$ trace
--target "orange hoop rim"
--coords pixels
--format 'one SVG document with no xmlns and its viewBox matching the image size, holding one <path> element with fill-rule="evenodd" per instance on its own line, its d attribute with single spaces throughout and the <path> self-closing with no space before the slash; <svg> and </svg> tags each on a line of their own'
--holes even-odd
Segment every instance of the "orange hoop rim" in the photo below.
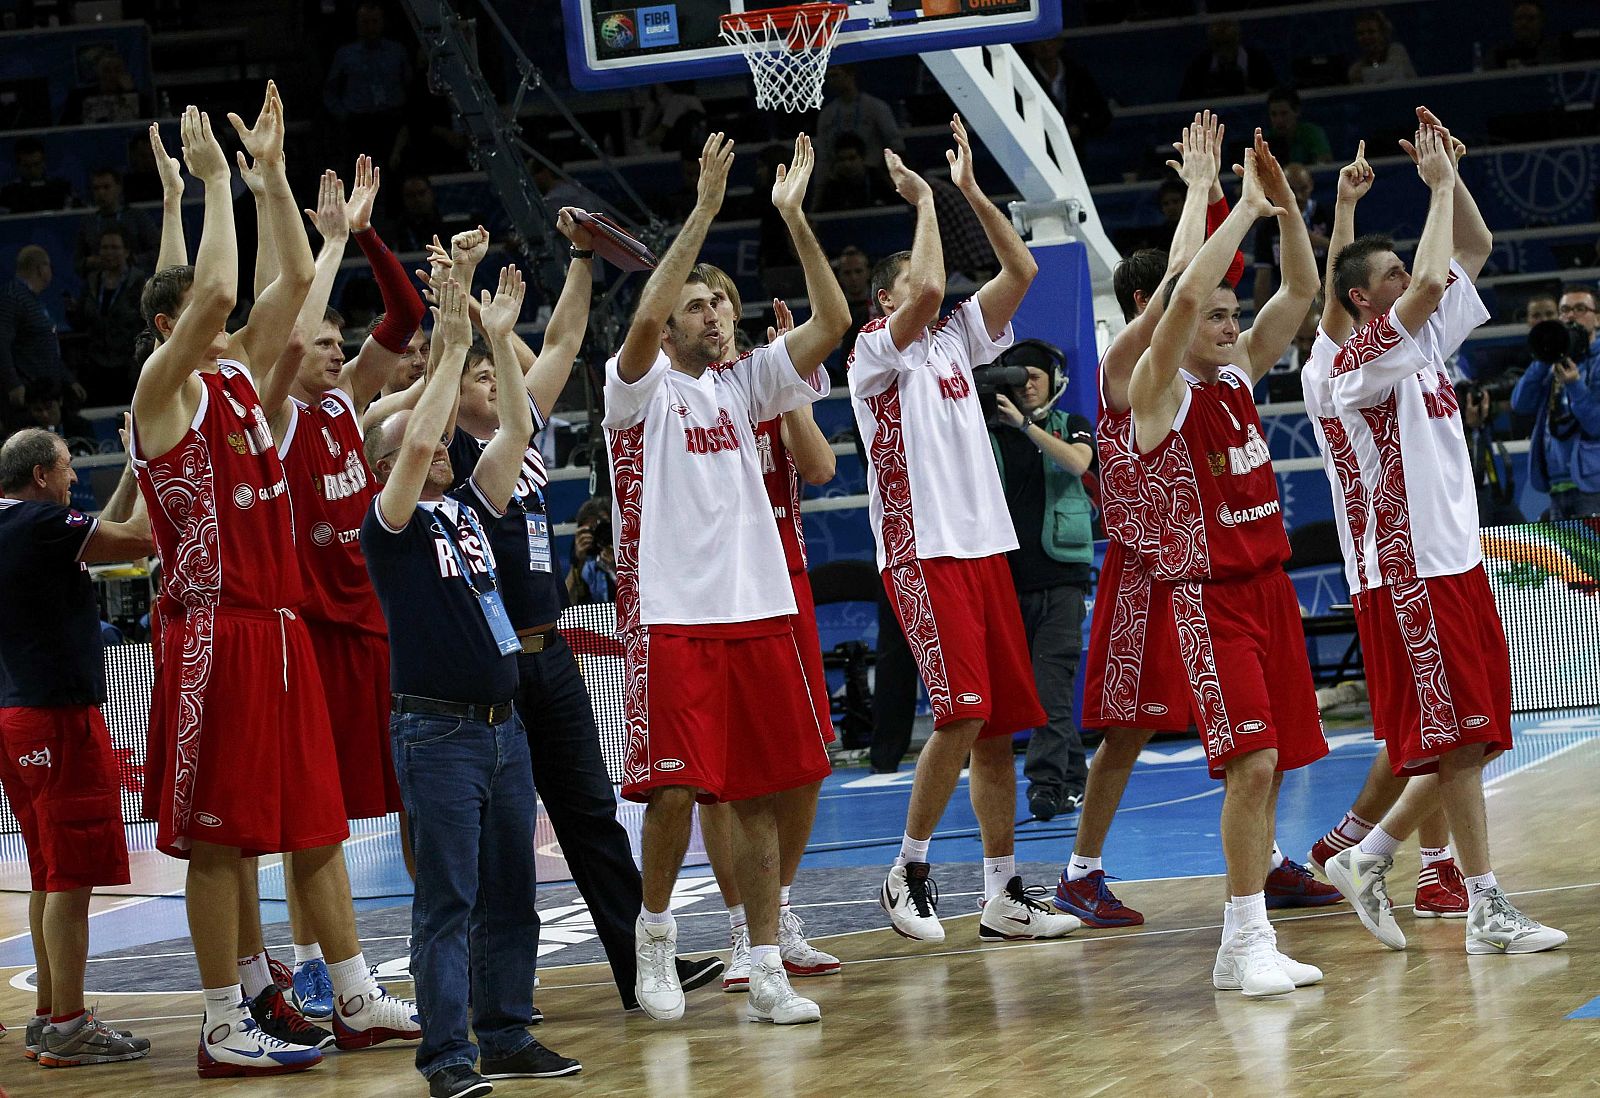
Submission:
<svg viewBox="0 0 1600 1098">
<path fill-rule="evenodd" d="M 819 2 L 751 10 L 740 13 L 730 13 L 719 17 L 719 25 L 726 30 L 761 31 L 769 20 L 776 29 L 788 30 L 799 24 L 838 27 L 848 10 L 848 4 L 835 2 Z"/>
</svg>

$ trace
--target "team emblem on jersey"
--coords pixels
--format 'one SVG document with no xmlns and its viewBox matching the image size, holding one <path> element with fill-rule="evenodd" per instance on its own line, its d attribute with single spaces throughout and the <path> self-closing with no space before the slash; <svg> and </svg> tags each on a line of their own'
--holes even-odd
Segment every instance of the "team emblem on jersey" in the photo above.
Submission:
<svg viewBox="0 0 1600 1098">
<path fill-rule="evenodd" d="M 213 828 L 222 826 L 222 821 L 216 816 L 208 812 L 200 812 L 195 814 L 194 819 L 203 826 Z"/>
<path fill-rule="evenodd" d="M 233 412 L 242 420 L 248 419 L 248 414 L 245 408 L 224 388 L 223 393 Z"/>
<path fill-rule="evenodd" d="M 1247 720 L 1239 724 L 1236 729 L 1237 734 L 1251 734 L 1263 732 L 1267 727 L 1265 722 L 1261 720 Z"/>
<path fill-rule="evenodd" d="M 248 452 L 248 445 L 244 434 L 239 432 L 229 432 L 227 435 L 227 442 L 236 454 L 243 456 Z"/>
<path fill-rule="evenodd" d="M 1140 707 L 1143 712 L 1150 715 L 1157 716 L 1165 715 L 1168 711 L 1168 707 L 1160 703 L 1145 703 Z"/>
<path fill-rule="evenodd" d="M 1209 468 L 1211 473 L 1215 477 L 1221 477 L 1227 470 L 1227 457 L 1223 452 L 1212 451 L 1207 454 Z"/>
<path fill-rule="evenodd" d="M 244 511 L 252 507 L 256 499 L 255 489 L 246 484 L 239 484 L 233 494 L 233 499 L 237 507 Z"/>
<path fill-rule="evenodd" d="M 950 400 L 963 400 L 971 394 L 971 386 L 959 365 L 954 365 L 951 378 L 938 377 L 938 384 L 941 397 Z"/>
<path fill-rule="evenodd" d="M 672 410 L 677 413 L 680 417 L 686 417 L 690 414 L 690 410 L 686 405 L 680 404 L 671 405 Z"/>
<path fill-rule="evenodd" d="M 1491 719 L 1486 716 L 1480 715 L 1473 715 L 1462 719 L 1460 723 L 1463 728 L 1471 730 L 1481 728 L 1489 724 Z"/>
<path fill-rule="evenodd" d="M 64 521 L 69 526 L 77 527 L 86 525 L 90 520 L 87 516 L 75 510 L 70 510 Z"/>
<path fill-rule="evenodd" d="M 326 426 L 321 426 L 321 433 L 330 456 L 338 456 L 340 452 L 340 447 Z"/>
<path fill-rule="evenodd" d="M 975 705 L 982 704 L 983 699 L 979 694 L 967 692 L 956 696 L 955 701 L 960 704 L 967 705 Z"/>
<path fill-rule="evenodd" d="M 333 542 L 335 536 L 335 532 L 331 524 L 324 522 L 318 522 L 311 527 L 310 536 L 314 544 L 325 547 Z"/>
<path fill-rule="evenodd" d="M 684 770 L 686 765 L 682 760 L 674 758 L 669 758 L 658 761 L 655 765 L 655 769 L 665 772 L 674 772 Z"/>
</svg>

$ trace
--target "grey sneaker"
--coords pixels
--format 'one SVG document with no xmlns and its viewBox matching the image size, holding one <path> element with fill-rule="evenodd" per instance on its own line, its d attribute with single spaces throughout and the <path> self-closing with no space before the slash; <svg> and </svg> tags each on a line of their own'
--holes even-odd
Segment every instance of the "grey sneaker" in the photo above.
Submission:
<svg viewBox="0 0 1600 1098">
<path fill-rule="evenodd" d="M 43 1034 L 46 1027 L 49 1023 L 48 1016 L 35 1014 L 31 1017 L 25 1029 L 24 1057 L 31 1061 L 37 1061 L 42 1050 Z"/>
<path fill-rule="evenodd" d="M 1351 902 L 1363 925 L 1387 948 L 1404 951 L 1406 940 L 1393 915 L 1391 901 L 1387 895 L 1385 876 L 1393 865 L 1393 857 L 1364 853 L 1357 847 L 1350 847 L 1328 859 L 1324 868 L 1328 878 Z"/>
<path fill-rule="evenodd" d="M 149 1055 L 150 1041 L 114 1029 L 100 1021 L 90 1011 L 76 1030 L 69 1035 L 60 1034 L 53 1025 L 44 1028 L 39 1059 L 41 1066 L 50 1068 L 69 1067 L 136 1060 Z"/>
<path fill-rule="evenodd" d="M 1468 954 L 1517 954 L 1541 952 L 1559 947 L 1568 940 L 1567 934 L 1557 929 L 1546 927 L 1518 910 L 1498 886 L 1477 897 L 1468 910 L 1466 934 L 1466 950 Z"/>
</svg>

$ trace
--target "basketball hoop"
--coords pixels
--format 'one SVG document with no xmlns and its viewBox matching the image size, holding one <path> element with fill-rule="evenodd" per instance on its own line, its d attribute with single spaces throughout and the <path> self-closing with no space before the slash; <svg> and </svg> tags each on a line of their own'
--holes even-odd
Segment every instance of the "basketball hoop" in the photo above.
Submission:
<svg viewBox="0 0 1600 1098">
<path fill-rule="evenodd" d="M 720 35 L 725 42 L 743 52 L 753 75 L 759 109 L 799 112 L 821 107 L 822 89 L 828 58 L 848 7 L 845 3 L 810 3 L 720 16 Z"/>
</svg>

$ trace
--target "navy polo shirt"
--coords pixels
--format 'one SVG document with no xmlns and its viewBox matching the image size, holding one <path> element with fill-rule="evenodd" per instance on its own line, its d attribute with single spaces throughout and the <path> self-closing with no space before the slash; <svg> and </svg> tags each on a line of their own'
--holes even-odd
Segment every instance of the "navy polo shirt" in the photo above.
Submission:
<svg viewBox="0 0 1600 1098">
<path fill-rule="evenodd" d="M 454 702 L 486 705 L 510 702 L 518 682 L 515 655 L 501 655 L 476 596 L 460 573 L 456 558 L 464 559 L 475 583 L 484 587 L 495 561 L 490 547 L 480 544 L 467 515 L 471 513 L 484 533 L 501 517 L 468 481 L 436 503 L 419 504 L 403 527 L 393 530 L 382 517 L 376 497 L 364 518 L 360 536 L 365 560 L 389 630 L 391 691 Z M 452 538 L 456 550 L 453 554 L 446 538 Z"/>
<path fill-rule="evenodd" d="M 70 508 L 47 502 L 0 499 L 0 707 L 41 707 L 103 704 L 105 697 L 103 642 L 94 587 L 81 558 L 98 520 Z"/>
</svg>

